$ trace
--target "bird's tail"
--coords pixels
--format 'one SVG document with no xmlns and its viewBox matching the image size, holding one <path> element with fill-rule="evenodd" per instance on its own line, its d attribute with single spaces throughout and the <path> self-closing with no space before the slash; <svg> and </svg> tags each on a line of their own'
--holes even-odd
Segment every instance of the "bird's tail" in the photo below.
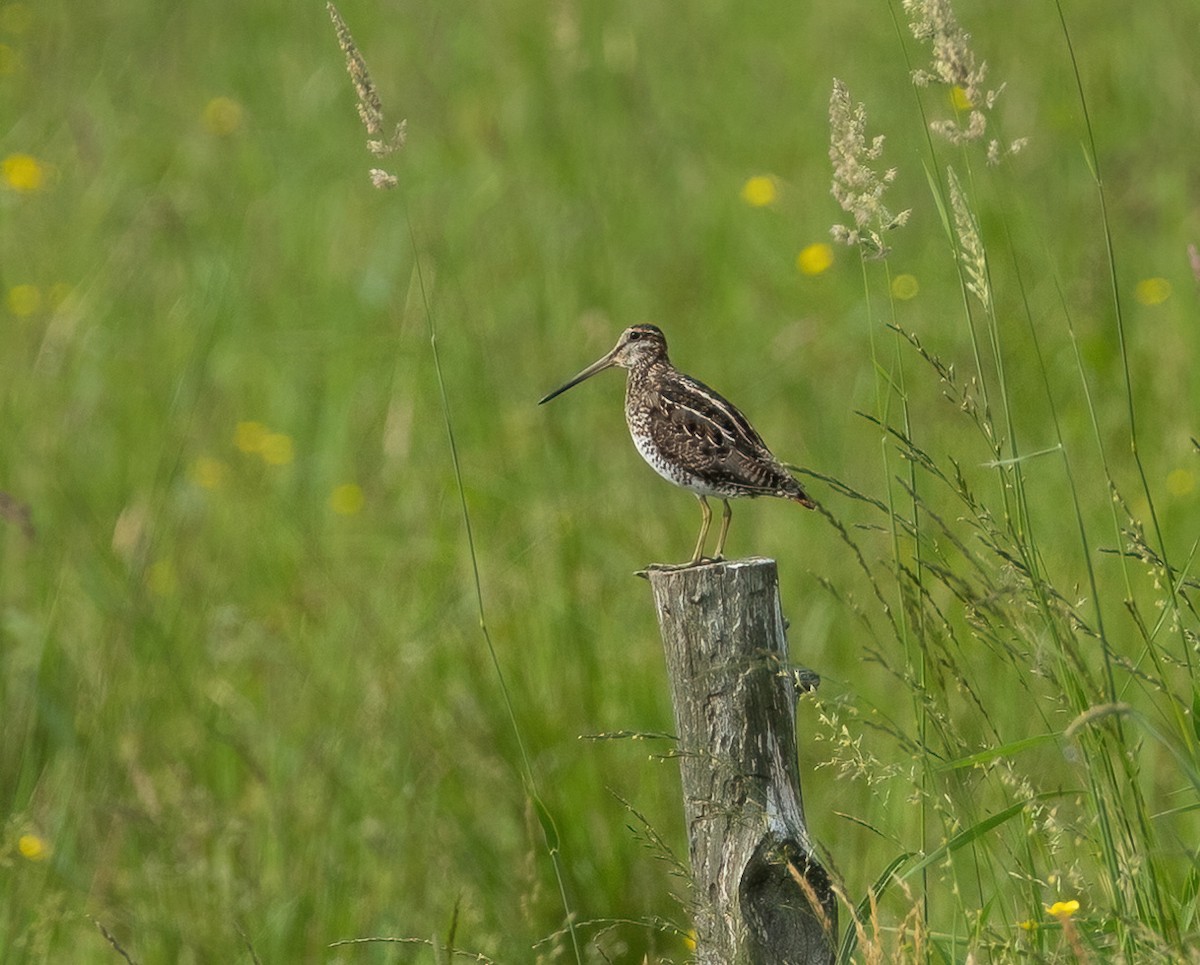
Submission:
<svg viewBox="0 0 1200 965">
<path fill-rule="evenodd" d="M 797 502 L 801 505 L 809 509 L 816 509 L 816 504 L 808 495 L 797 480 L 793 477 L 790 477 L 790 485 L 785 493 L 787 497 Z"/>
<path fill-rule="evenodd" d="M 782 495 L 809 509 L 817 509 L 817 503 L 811 499 L 793 474 L 793 471 L 798 468 L 784 462 L 782 466 L 786 479 L 786 483 L 779 495 Z"/>
<path fill-rule="evenodd" d="M 801 489 L 794 494 L 790 494 L 790 498 L 806 508 L 811 509 L 816 509 L 816 503 Z"/>
</svg>

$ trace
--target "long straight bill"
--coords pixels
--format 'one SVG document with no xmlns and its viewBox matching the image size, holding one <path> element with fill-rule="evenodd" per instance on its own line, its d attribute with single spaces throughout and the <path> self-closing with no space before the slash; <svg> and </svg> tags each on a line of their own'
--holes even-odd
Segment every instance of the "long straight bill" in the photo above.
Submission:
<svg viewBox="0 0 1200 965">
<path fill-rule="evenodd" d="M 541 399 L 538 404 L 544 404 L 583 381 L 615 364 L 614 357 L 615 351 L 608 354 L 590 365 L 564 384 Z"/>
</svg>

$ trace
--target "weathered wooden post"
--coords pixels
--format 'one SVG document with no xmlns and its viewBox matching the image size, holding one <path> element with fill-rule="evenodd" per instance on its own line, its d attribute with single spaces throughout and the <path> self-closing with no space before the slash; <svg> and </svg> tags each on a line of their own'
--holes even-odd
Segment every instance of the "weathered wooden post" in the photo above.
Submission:
<svg viewBox="0 0 1200 965">
<path fill-rule="evenodd" d="M 824 965 L 834 960 L 837 904 L 826 873 L 817 861 L 805 823 L 799 783 L 795 721 L 797 677 L 790 671 L 775 561 L 758 558 L 673 570 L 649 570 L 665 652 L 675 716 L 694 890 L 698 964 L 703 965 Z"/>
</svg>

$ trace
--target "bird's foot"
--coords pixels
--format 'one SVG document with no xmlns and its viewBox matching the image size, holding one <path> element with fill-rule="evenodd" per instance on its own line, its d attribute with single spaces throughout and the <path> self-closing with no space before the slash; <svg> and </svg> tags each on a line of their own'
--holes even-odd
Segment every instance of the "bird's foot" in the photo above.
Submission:
<svg viewBox="0 0 1200 965">
<path fill-rule="evenodd" d="M 724 556 L 702 557 L 682 563 L 674 564 L 658 563 L 648 564 L 642 571 L 637 571 L 635 575 L 644 576 L 650 571 L 663 572 L 679 571 L 700 566 L 724 562 Z"/>
</svg>

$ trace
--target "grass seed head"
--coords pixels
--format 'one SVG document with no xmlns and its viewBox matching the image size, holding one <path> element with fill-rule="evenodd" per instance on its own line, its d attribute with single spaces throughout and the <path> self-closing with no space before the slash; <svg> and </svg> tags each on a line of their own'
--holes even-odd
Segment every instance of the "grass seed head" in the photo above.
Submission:
<svg viewBox="0 0 1200 965">
<path fill-rule="evenodd" d="M 858 245 L 868 257 L 883 258 L 889 251 L 882 238 L 882 232 L 902 226 L 909 218 L 909 209 L 894 216 L 881 200 L 886 189 L 896 176 L 896 169 L 886 169 L 880 174 L 872 164 L 882 158 L 884 135 L 879 135 L 868 141 L 866 134 L 866 112 L 863 103 L 854 104 L 846 86 L 835 78 L 829 106 L 830 140 L 829 154 L 833 169 L 832 194 L 844 211 L 853 218 L 853 226 L 838 224 L 832 226 L 831 233 L 835 241 L 851 246 Z"/>
<path fill-rule="evenodd" d="M 344 20 L 333 3 L 328 2 L 327 9 L 334 26 L 339 45 L 346 58 L 347 70 L 355 88 L 357 99 L 357 111 L 368 133 L 367 148 L 374 157 L 386 157 L 401 150 L 405 145 L 407 133 L 406 121 L 402 120 L 394 126 L 390 137 L 384 137 L 385 121 L 382 102 L 365 62 Z M 369 173 L 373 186 L 385 190 L 395 187 L 399 181 L 394 175 L 379 169 L 372 169 Z"/>
</svg>

